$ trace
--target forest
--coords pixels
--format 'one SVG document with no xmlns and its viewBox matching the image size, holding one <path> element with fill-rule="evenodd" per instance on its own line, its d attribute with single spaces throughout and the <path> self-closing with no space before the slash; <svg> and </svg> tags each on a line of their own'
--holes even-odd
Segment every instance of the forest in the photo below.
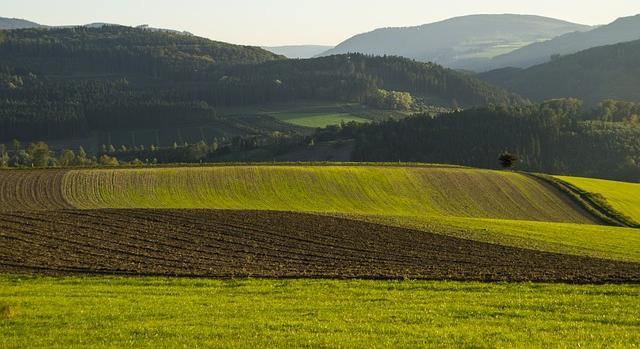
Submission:
<svg viewBox="0 0 640 349">
<path fill-rule="evenodd" d="M 358 162 L 416 162 L 453 164 L 485 168 L 500 168 L 499 155 L 506 153 L 515 155 L 515 169 L 521 170 L 631 181 L 640 181 L 640 104 L 608 99 L 592 109 L 584 109 L 582 101 L 575 99 L 559 99 L 526 106 L 489 106 L 438 114 L 415 115 L 401 120 L 391 120 L 362 124 L 353 122 L 319 129 L 310 134 L 276 132 L 257 135 L 215 138 L 209 142 L 187 143 L 176 143 L 168 147 L 148 146 L 103 145 L 95 156 L 87 155 L 85 149 L 35 152 L 47 144 L 37 143 L 23 147 L 0 145 L 3 166 L 27 167 L 40 166 L 106 166 L 181 163 L 195 163 L 229 161 L 233 162 L 244 161 L 250 155 L 252 160 L 269 162 L 279 156 L 296 153 L 299 161 L 320 160 L 308 157 L 315 147 L 324 144 L 336 144 L 351 149 L 350 160 Z M 46 160 L 36 159 L 46 153 Z"/>
<path fill-rule="evenodd" d="M 253 106 L 300 101 L 358 102 L 363 103 L 375 101 L 381 90 L 411 93 L 410 97 L 426 105 L 450 107 L 468 107 L 492 104 L 527 104 L 526 99 L 492 86 L 474 77 L 433 64 L 421 63 L 398 57 L 374 57 L 357 54 L 333 56 L 307 60 L 288 60 L 258 48 L 226 44 L 186 35 L 115 26 L 107 26 L 100 28 L 32 29 L 0 32 L 0 140 L 7 141 L 16 138 L 26 141 L 84 137 L 93 132 L 123 129 L 138 129 L 200 124 L 218 119 L 217 109 L 233 106 Z M 388 104 L 379 101 L 377 105 L 385 108 Z"/>
<path fill-rule="evenodd" d="M 348 125 L 330 132 L 322 132 L 323 139 L 355 138 L 355 147 L 351 158 L 356 161 L 399 161 L 455 164 L 487 168 L 499 168 L 498 155 L 504 152 L 515 154 L 519 160 L 517 168 L 522 170 L 634 181 L 640 180 L 640 124 L 638 116 L 640 104 L 612 100 L 604 101 L 594 108 L 585 110 L 580 99 L 559 99 L 526 106 L 494 106 L 470 109 L 442 115 L 434 118 L 428 115 L 417 116 L 398 121 L 393 120 L 371 125 Z"/>
</svg>

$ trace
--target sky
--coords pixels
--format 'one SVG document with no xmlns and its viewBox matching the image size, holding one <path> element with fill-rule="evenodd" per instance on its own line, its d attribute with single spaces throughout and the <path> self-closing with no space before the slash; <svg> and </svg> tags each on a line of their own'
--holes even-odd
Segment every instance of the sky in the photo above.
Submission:
<svg viewBox="0 0 640 349">
<path fill-rule="evenodd" d="M 501 13 L 533 14 L 557 18 L 583 24 L 606 24 L 620 17 L 640 14 L 640 0 L 436 0 L 207 0 L 0 0 L 0 16 L 28 19 L 45 25 L 76 25 L 97 22 L 115 23 L 132 26 L 146 24 L 155 27 L 183 30 L 216 40 L 239 44 L 266 46 L 301 44 L 335 45 L 354 35 L 382 27 L 409 26 L 429 23 L 453 17 L 472 14 Z"/>
</svg>

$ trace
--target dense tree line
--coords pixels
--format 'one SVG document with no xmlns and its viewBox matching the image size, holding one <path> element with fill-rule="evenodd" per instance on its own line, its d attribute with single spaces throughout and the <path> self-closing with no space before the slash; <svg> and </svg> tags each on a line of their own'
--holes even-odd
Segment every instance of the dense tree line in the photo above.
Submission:
<svg viewBox="0 0 640 349">
<path fill-rule="evenodd" d="M 351 124 L 332 130 L 325 130 L 318 134 L 321 139 L 352 138 L 356 140 L 353 159 L 359 161 L 407 161 L 456 164 L 489 168 L 499 168 L 498 155 L 507 152 L 517 155 L 519 159 L 519 168 L 525 170 L 598 177 L 636 181 L 640 180 L 640 126 L 632 121 L 611 122 L 601 108 L 582 112 L 580 100 L 564 99 L 545 102 L 537 105 L 512 107 L 496 106 L 466 110 L 434 117 L 426 115 L 368 125 Z"/>
</svg>

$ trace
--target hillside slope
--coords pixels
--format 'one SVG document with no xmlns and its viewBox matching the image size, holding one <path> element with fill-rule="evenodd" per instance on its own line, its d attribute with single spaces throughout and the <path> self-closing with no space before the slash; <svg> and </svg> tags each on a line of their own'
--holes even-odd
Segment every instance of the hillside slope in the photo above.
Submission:
<svg viewBox="0 0 640 349">
<path fill-rule="evenodd" d="M 600 196 L 605 199 L 610 206 L 617 211 L 630 218 L 637 223 L 640 223 L 640 183 L 633 183 L 586 178 L 559 176 L 558 178 L 575 186 L 587 192 Z"/>
<path fill-rule="evenodd" d="M 495 57 L 491 60 L 486 68 L 491 69 L 496 69 L 506 67 L 513 67 L 524 68 L 550 61 L 552 56 L 557 55 L 566 55 L 576 53 L 590 48 L 607 45 L 636 40 L 640 39 L 640 15 L 621 18 L 607 25 L 599 27 L 589 31 L 568 33 L 547 41 L 535 43 L 505 54 Z"/>
<path fill-rule="evenodd" d="M 472 69 L 494 56 L 522 47 L 530 43 L 550 39 L 570 32 L 587 30 L 591 27 L 545 17 L 522 15 L 500 14 L 502 15 L 477 15 L 458 17 L 439 22 L 414 27 L 400 28 L 382 28 L 350 38 L 333 49 L 326 51 L 323 55 L 350 53 L 361 53 L 379 55 L 394 55 L 406 57 L 425 62 L 429 61 L 455 68 Z"/>
<path fill-rule="evenodd" d="M 451 167 L 421 165 L 408 167 L 367 165 L 311 166 L 256 165 L 245 166 L 109 169 L 16 171 L 0 171 L 0 211 L 5 211 L 5 220 L 12 221 L 23 213 L 80 209 L 78 215 L 102 215 L 99 210 L 114 208 L 127 210 L 152 209 L 176 209 L 180 211 L 192 209 L 225 209 L 305 212 L 346 218 L 493 244 L 548 252 L 626 261 L 640 261 L 640 235 L 636 229 L 597 225 L 594 218 L 571 201 L 568 196 L 539 180 L 518 173 Z M 70 226 L 61 228 L 65 232 Z"/>
<path fill-rule="evenodd" d="M 561 57 L 550 62 L 525 69 L 507 69 L 484 73 L 478 76 L 486 81 L 498 85 L 535 100 L 543 100 L 555 98 L 574 97 L 584 100 L 588 104 L 593 105 L 604 99 L 617 99 L 631 101 L 640 101 L 640 90 L 637 88 L 640 84 L 640 40 L 629 42 L 593 48 L 574 54 Z"/>
<path fill-rule="evenodd" d="M 23 178 L 37 176 L 35 180 L 12 186 L 5 184 L 3 209 L 21 209 L 39 186 L 58 188 L 66 202 L 76 208 L 86 209 L 109 208 L 195 208 L 297 211 L 354 214 L 439 215 L 462 217 L 515 219 L 583 223 L 593 222 L 589 216 L 571 204 L 559 192 L 534 179 L 515 173 L 473 169 L 430 167 L 314 166 L 222 166 L 215 167 L 49 171 L 50 179 L 44 180 L 43 171 L 1 172 L 6 184 Z M 52 209 L 61 207 L 58 195 L 52 195 Z M 17 189 L 18 193 L 12 199 L 9 195 Z M 22 192 L 27 183 L 30 191 Z"/>
</svg>

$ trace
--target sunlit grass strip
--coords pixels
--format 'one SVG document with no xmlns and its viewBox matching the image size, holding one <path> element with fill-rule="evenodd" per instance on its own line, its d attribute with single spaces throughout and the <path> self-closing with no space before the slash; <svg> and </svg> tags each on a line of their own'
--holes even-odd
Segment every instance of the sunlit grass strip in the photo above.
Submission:
<svg viewBox="0 0 640 349">
<path fill-rule="evenodd" d="M 140 278 L 39 278 L 0 276 L 0 298 L 17 305 L 19 310 L 11 319 L 0 320 L 0 345 L 4 348 L 134 347 L 139 348 L 214 347 L 252 348 L 277 347 L 340 347 L 344 348 L 387 347 L 513 347 L 520 348 L 545 347 L 633 347 L 640 342 L 640 304 L 637 300 L 640 287 L 632 285 L 577 286 L 557 284 L 495 284 L 450 282 L 283 280 L 217 280 Z"/>
<path fill-rule="evenodd" d="M 308 166 L 231 166 L 225 167 L 70 170 L 62 181 L 65 198 L 77 208 L 202 208 L 276 210 L 351 214 L 430 215 L 513 219 L 587 223 L 594 222 L 585 213 L 568 204 L 561 194 L 554 192 L 536 180 L 516 173 L 473 169 L 428 167 Z"/>
<path fill-rule="evenodd" d="M 620 214 L 622 219 L 629 219 L 631 223 L 640 227 L 640 183 L 633 183 L 586 178 L 558 176 L 557 178 L 574 186 L 585 192 L 595 200 L 603 202 L 605 207 L 609 206 Z"/>
<path fill-rule="evenodd" d="M 640 262 L 640 235 L 637 229 L 596 225 L 509 220 L 468 218 L 458 218 L 438 216 L 424 217 L 414 216 L 366 215 L 347 215 L 351 218 L 389 225 L 420 230 L 428 232 L 435 232 L 451 236 L 496 244 L 558 253 L 634 262 Z"/>
</svg>

